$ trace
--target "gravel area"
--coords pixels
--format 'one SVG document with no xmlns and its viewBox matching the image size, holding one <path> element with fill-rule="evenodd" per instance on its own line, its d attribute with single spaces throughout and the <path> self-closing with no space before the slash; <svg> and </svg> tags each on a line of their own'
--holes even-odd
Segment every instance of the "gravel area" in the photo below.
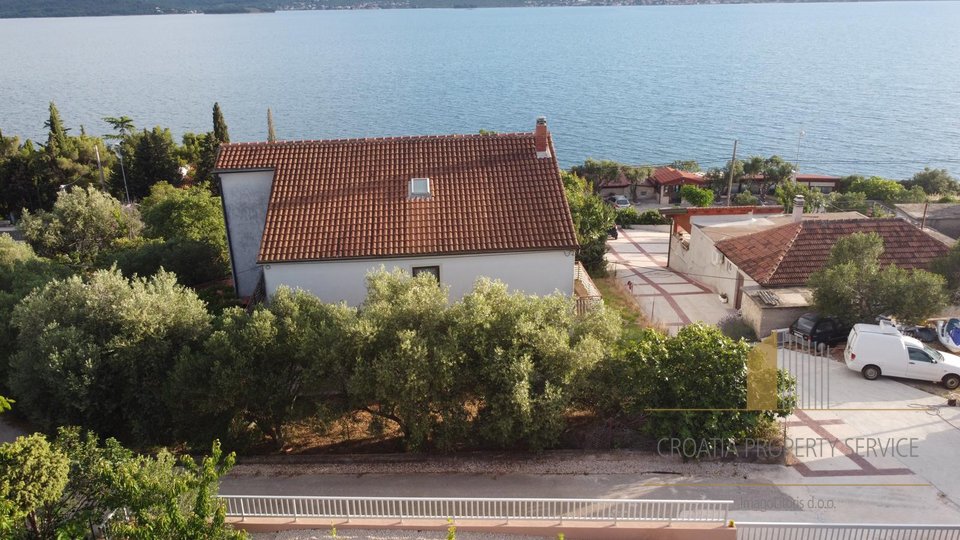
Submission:
<svg viewBox="0 0 960 540">
<path fill-rule="evenodd" d="M 490 453 L 459 454 L 454 456 L 368 455 L 351 457 L 339 456 L 283 456 L 263 458 L 241 459 L 228 475 L 237 477 L 250 476 L 270 476 L 274 477 L 334 474 L 481 474 L 497 476 L 519 474 L 545 475 L 646 474 L 711 477 L 715 478 L 737 476 L 762 468 L 778 466 L 748 463 L 692 461 L 685 463 L 677 456 L 659 455 L 654 451 L 617 450 L 600 452 L 568 451 L 552 451 L 537 455 Z"/>
<path fill-rule="evenodd" d="M 349 540 L 444 540 L 448 537 L 446 531 L 397 531 L 351 529 L 347 530 L 338 530 L 335 538 Z M 258 533 L 251 535 L 253 540 L 325 540 L 334 538 L 329 530 L 296 530 L 273 533 Z M 466 532 L 457 532 L 456 536 L 457 540 L 496 540 L 500 539 L 519 540 L 546 540 L 548 537 L 516 536 L 505 536 L 501 534 Z"/>
</svg>

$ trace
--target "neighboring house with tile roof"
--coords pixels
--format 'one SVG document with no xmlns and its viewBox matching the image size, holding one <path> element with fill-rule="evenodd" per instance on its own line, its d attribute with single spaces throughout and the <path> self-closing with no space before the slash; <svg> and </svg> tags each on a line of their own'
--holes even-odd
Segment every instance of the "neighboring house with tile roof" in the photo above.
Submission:
<svg viewBox="0 0 960 540">
<path fill-rule="evenodd" d="M 932 260 L 948 250 L 948 244 L 901 219 L 869 219 L 855 212 L 778 215 L 765 215 L 743 212 L 687 217 L 686 228 L 675 227 L 671 236 L 668 265 L 673 269 L 684 273 L 717 291 L 734 307 L 742 310 L 743 316 L 759 335 L 766 335 L 773 329 L 786 327 L 810 308 L 812 296 L 806 286 L 810 274 L 823 267 L 833 246 L 839 238 L 857 232 L 876 232 L 884 238 L 885 250 L 880 263 L 897 265 L 906 268 L 926 268 Z"/>
<path fill-rule="evenodd" d="M 533 133 L 427 136 L 290 142 L 223 144 L 217 162 L 236 289 L 241 297 L 251 296 L 261 286 L 269 298 L 281 285 L 308 290 L 325 301 L 358 305 L 366 295 L 366 275 L 379 267 L 435 274 L 456 299 L 469 292 L 480 276 L 503 280 L 511 289 L 531 294 L 574 293 L 574 255 L 578 245 L 552 142 L 545 120 L 539 119 Z"/>
<path fill-rule="evenodd" d="M 954 239 L 960 238 L 960 204 L 956 203 L 907 203 L 894 205 L 899 215 L 903 215 L 911 221 L 924 227 L 930 227 Z"/>
<path fill-rule="evenodd" d="M 655 198 L 657 193 L 656 187 L 650 177 L 648 177 L 636 182 L 631 181 L 622 169 L 615 179 L 605 181 L 600 184 L 597 189 L 598 194 L 605 199 L 613 195 L 623 195 L 632 200 L 645 200 Z"/>
<path fill-rule="evenodd" d="M 680 203 L 680 198 L 679 194 L 680 188 L 684 185 L 693 185 L 701 187 L 708 182 L 703 173 L 696 173 L 677 169 L 670 167 L 658 167 L 650 177 L 650 181 L 656 190 L 658 201 L 662 204 Z"/>
</svg>

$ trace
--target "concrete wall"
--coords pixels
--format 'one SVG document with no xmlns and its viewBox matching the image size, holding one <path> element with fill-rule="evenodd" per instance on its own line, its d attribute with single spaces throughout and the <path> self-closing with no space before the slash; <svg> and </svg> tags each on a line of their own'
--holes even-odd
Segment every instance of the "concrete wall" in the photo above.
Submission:
<svg viewBox="0 0 960 540">
<path fill-rule="evenodd" d="M 928 217 L 925 224 L 926 226 L 934 229 L 954 239 L 960 238 L 960 218 L 954 217 L 949 217 L 937 219 L 935 218 L 932 219 Z"/>
<path fill-rule="evenodd" d="M 259 269 L 256 263 L 264 228 L 267 209 L 273 178 L 273 171 L 258 171 L 256 172 L 242 172 L 220 173 L 222 198 L 224 207 L 231 261 L 237 293 L 240 297 L 248 296 L 254 291 L 259 277 Z"/>
<path fill-rule="evenodd" d="M 808 306 L 775 307 L 762 305 L 759 300 L 747 294 L 743 294 L 741 307 L 743 319 L 753 328 L 759 338 L 769 336 L 774 329 L 788 328 L 798 318 L 812 309 Z"/>
<path fill-rule="evenodd" d="M 263 266 L 268 295 L 272 297 L 280 285 L 307 290 L 326 302 L 344 301 L 349 305 L 358 306 L 366 296 L 366 277 L 369 272 L 383 267 L 389 271 L 397 267 L 410 273 L 414 266 L 440 266 L 440 282 L 449 287 L 451 302 L 470 292 L 479 277 L 487 277 L 505 282 L 511 290 L 529 294 L 546 295 L 559 291 L 566 295 L 573 295 L 574 267 L 574 252 L 553 251 L 514 253 L 386 259 L 356 260 L 293 263 L 274 263 Z"/>
<path fill-rule="evenodd" d="M 736 284 L 739 269 L 717 251 L 713 241 L 703 233 L 699 227 L 693 226 L 689 241 L 689 249 L 684 249 L 677 235 L 671 235 L 669 265 L 671 269 L 690 275 L 694 279 L 712 288 L 718 293 L 726 293 L 731 306 L 735 305 Z M 750 278 L 745 278 L 745 284 L 754 284 Z"/>
</svg>

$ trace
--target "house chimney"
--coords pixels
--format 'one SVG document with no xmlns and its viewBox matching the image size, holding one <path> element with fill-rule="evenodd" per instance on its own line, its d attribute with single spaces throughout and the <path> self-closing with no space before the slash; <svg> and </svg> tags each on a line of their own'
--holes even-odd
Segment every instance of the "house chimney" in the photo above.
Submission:
<svg viewBox="0 0 960 540">
<path fill-rule="evenodd" d="M 551 157 L 551 154 L 548 141 L 549 133 L 546 122 L 546 118 L 541 116 L 537 118 L 534 135 L 537 158 L 547 158 Z"/>
<path fill-rule="evenodd" d="M 803 195 L 796 195 L 793 201 L 793 210 L 792 214 L 794 222 L 801 222 L 804 209 L 804 204 L 805 200 Z"/>
</svg>

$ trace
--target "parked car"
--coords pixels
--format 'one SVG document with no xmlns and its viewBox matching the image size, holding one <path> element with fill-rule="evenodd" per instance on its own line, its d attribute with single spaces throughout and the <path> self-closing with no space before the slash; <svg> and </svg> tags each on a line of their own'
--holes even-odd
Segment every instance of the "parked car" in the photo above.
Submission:
<svg viewBox="0 0 960 540">
<path fill-rule="evenodd" d="M 941 383 L 948 389 L 953 390 L 960 387 L 960 357 L 930 348 L 917 339 L 902 335 L 894 325 L 881 321 L 881 325 L 856 324 L 850 332 L 844 352 L 844 361 L 848 368 L 860 372 L 867 380 L 875 380 L 881 375 L 907 378 Z"/>
<path fill-rule="evenodd" d="M 613 206 L 618 209 L 628 208 L 632 206 L 630 202 L 625 195 L 612 195 L 606 200 Z"/>
<path fill-rule="evenodd" d="M 829 346 L 834 346 L 846 339 L 851 329 L 850 325 L 846 325 L 834 317 L 826 316 L 811 312 L 803 315 L 792 324 L 789 329 L 791 334 L 804 340 L 819 344 L 825 344 Z"/>
</svg>

